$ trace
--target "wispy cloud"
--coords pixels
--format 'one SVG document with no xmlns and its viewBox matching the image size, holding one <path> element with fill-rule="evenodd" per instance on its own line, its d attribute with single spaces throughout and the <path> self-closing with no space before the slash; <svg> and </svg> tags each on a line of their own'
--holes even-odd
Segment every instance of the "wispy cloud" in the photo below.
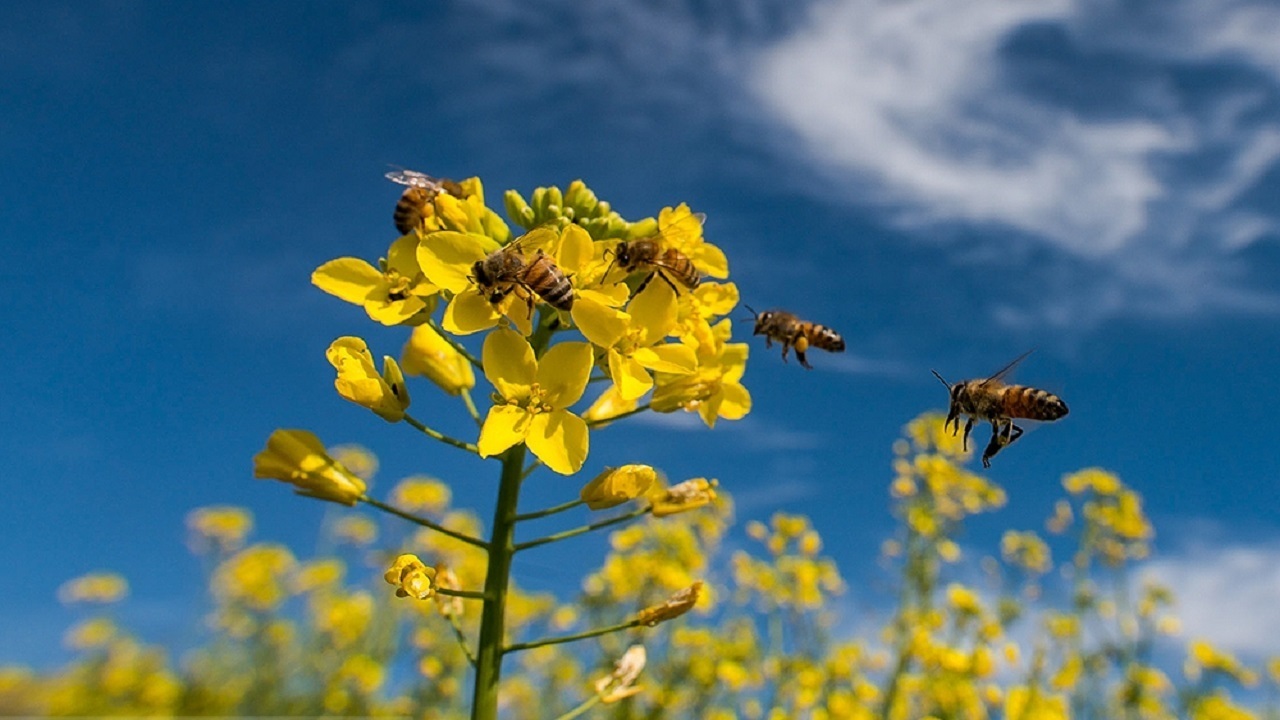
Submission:
<svg viewBox="0 0 1280 720">
<path fill-rule="evenodd" d="M 1061 253 L 1053 271 L 1066 287 L 1039 308 L 997 309 L 997 318 L 1013 324 L 1047 320 L 1056 325 L 1090 324 L 1123 313 L 1182 313 L 1209 310 L 1275 311 L 1280 303 L 1273 284 L 1244 272 L 1233 253 L 1277 232 L 1280 222 L 1274 210 L 1250 206 L 1249 195 L 1280 160 L 1280 54 L 1274 41 L 1280 8 L 1266 3 L 1178 1 L 1138 11 L 1133 3 L 1074 0 L 989 0 L 960 4 L 939 0 L 835 0 L 813 6 L 808 23 L 756 55 L 749 85 L 772 113 L 797 137 L 834 192 L 879 204 L 902 226 L 928 228 L 958 224 L 1011 228 L 1023 236 L 1009 242 L 1039 242 Z M 1178 74 L 1188 69 L 1228 74 L 1231 82 L 1193 82 Z"/>
</svg>

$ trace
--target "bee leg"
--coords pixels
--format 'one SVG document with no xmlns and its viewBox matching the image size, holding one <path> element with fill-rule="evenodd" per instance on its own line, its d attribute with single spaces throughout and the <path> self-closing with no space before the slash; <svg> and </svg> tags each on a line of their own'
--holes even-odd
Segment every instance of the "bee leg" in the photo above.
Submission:
<svg viewBox="0 0 1280 720">
<path fill-rule="evenodd" d="M 679 289 L 665 274 L 660 271 L 655 271 L 656 274 L 673 290 L 674 294 L 678 297 L 680 293 Z"/>
<path fill-rule="evenodd" d="M 1002 441 L 1000 424 L 993 420 L 992 423 L 992 434 L 991 439 L 982 456 L 982 463 L 984 468 L 990 468 L 990 458 L 994 457 L 1003 447 L 1006 443 Z"/>
<path fill-rule="evenodd" d="M 798 333 L 791 340 L 794 345 L 796 355 L 801 365 L 807 369 L 812 369 L 812 366 L 807 362 L 805 354 L 808 348 L 809 343 L 803 334 Z"/>
<path fill-rule="evenodd" d="M 812 369 L 812 366 L 807 362 L 804 350 L 797 347 L 795 353 L 796 351 L 796 356 L 802 366 L 807 369 Z"/>
<path fill-rule="evenodd" d="M 1007 446 L 1011 444 L 1023 434 L 1024 430 L 1010 421 L 1004 442 L 1003 444 Z"/>
<path fill-rule="evenodd" d="M 647 286 L 653 278 L 657 273 L 656 269 L 648 275 L 640 284 L 637 288 L 633 296 L 639 295 Z"/>
<path fill-rule="evenodd" d="M 962 450 L 967 452 L 967 441 L 975 422 L 974 418 L 970 417 L 965 425 L 962 440 Z M 956 417 L 956 430 L 959 431 L 959 419 Z"/>
<path fill-rule="evenodd" d="M 785 364 L 787 362 L 787 358 L 790 347 L 790 343 L 786 341 L 781 341 L 782 349 L 782 358 Z"/>
</svg>

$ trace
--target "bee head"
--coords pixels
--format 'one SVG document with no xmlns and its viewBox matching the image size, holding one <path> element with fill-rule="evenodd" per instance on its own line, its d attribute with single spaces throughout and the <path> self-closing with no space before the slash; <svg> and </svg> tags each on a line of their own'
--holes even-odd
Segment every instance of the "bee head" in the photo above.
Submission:
<svg viewBox="0 0 1280 720">
<path fill-rule="evenodd" d="M 484 261 L 477 260 L 472 267 L 472 274 L 468 279 L 472 281 L 478 285 L 485 286 L 492 284 L 492 281 L 485 270 Z"/>
<path fill-rule="evenodd" d="M 629 264 L 631 251 L 630 244 L 626 241 L 620 241 L 614 249 L 614 255 L 617 262 L 625 267 Z"/>
<path fill-rule="evenodd" d="M 742 318 L 746 321 L 751 321 L 755 323 L 753 335 L 758 335 L 762 333 L 763 329 L 773 316 L 773 311 L 766 311 L 762 313 L 758 313 L 750 306 L 744 303 L 744 307 L 752 314 L 752 318 Z"/>
</svg>

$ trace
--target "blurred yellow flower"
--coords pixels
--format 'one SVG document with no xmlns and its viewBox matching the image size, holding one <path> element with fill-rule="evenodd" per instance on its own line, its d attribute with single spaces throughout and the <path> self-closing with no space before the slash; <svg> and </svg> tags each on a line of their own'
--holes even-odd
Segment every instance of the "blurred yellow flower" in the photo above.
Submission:
<svg viewBox="0 0 1280 720">
<path fill-rule="evenodd" d="M 370 544 L 377 538 L 378 530 L 377 524 L 368 518 L 361 516 L 349 516 L 338 519 L 332 526 L 331 535 L 335 540 L 358 546 L 365 546 Z"/>
<path fill-rule="evenodd" d="M 378 372 L 365 341 L 357 337 L 346 336 L 336 339 L 326 352 L 326 357 L 338 372 L 334 387 L 342 397 L 354 403 L 370 409 L 388 422 L 397 422 L 403 419 L 405 410 L 410 406 L 410 400 L 402 372 L 394 359 L 384 355 L 383 372 Z"/>
<path fill-rule="evenodd" d="M 254 457 L 254 476 L 261 479 L 276 479 L 296 485 L 298 494 L 353 506 L 364 494 L 367 488 L 366 483 L 328 455 L 318 437 L 308 431 L 293 429 L 277 429 L 268 439 L 266 448 Z"/>
<path fill-rule="evenodd" d="M 1032 531 L 1021 532 L 1009 530 L 1004 533 L 1001 542 L 1001 549 L 1002 557 L 1008 562 L 1028 572 L 1036 574 L 1046 574 L 1052 567 L 1052 562 L 1048 545 Z"/>
<path fill-rule="evenodd" d="M 1071 495 L 1079 495 L 1091 490 L 1100 495 L 1110 495 L 1116 493 L 1121 487 L 1119 479 L 1113 474 L 1098 468 L 1089 468 L 1064 476 L 1062 482 L 1063 486 Z"/>
<path fill-rule="evenodd" d="M 70 627 L 64 636 L 64 643 L 67 647 L 78 650 L 86 650 L 104 647 L 118 636 L 118 629 L 112 621 L 106 618 L 94 618 Z"/>
<path fill-rule="evenodd" d="M 582 488 L 579 495 L 592 511 L 610 508 L 644 495 L 656 480 L 657 472 L 649 465 L 632 464 L 614 468 L 607 468 Z"/>
<path fill-rule="evenodd" d="M 252 610 L 265 611 L 276 607 L 288 598 L 293 574 L 297 567 L 297 562 L 288 548 L 277 544 L 264 543 L 251 546 L 229 558 L 215 569 L 211 583 L 214 594 L 221 602 L 242 604 Z"/>
<path fill-rule="evenodd" d="M 360 258 L 346 257 L 330 261 L 316 269 L 312 275 L 311 282 L 321 289 L 348 302 L 363 306 L 370 318 L 384 325 L 404 324 L 425 317 L 430 311 L 428 300 L 438 292 L 439 288 L 428 281 L 420 269 L 417 258 L 418 235 L 410 234 L 400 238 L 391 245 L 386 259 L 380 260 L 378 269 Z"/>
<path fill-rule="evenodd" d="M 1247 668 L 1233 655 L 1217 648 L 1206 641 L 1198 639 L 1191 642 L 1188 649 L 1189 654 L 1184 667 L 1184 674 L 1193 681 L 1199 679 L 1202 671 L 1221 672 L 1234 678 L 1244 685 L 1251 686 L 1257 683 L 1258 677 L 1256 672 Z"/>
<path fill-rule="evenodd" d="M 663 622 L 676 618 L 688 612 L 697 603 L 703 586 L 703 582 L 699 581 L 676 593 L 663 603 L 642 609 L 637 616 L 637 620 L 641 623 L 651 627 Z"/>
<path fill-rule="evenodd" d="M 452 492 L 449 486 L 440 480 L 424 475 L 416 475 L 405 478 L 392 489 L 390 499 L 392 504 L 404 511 L 437 514 L 447 510 L 452 500 Z"/>
<path fill-rule="evenodd" d="M 116 573 L 101 571 L 83 575 L 64 582 L 57 591 L 58 598 L 64 604 L 87 603 L 108 604 L 120 601 L 128 594 L 128 584 L 124 577 Z"/>
<path fill-rule="evenodd" d="M 462 354 L 432 326 L 423 324 L 415 328 L 402 351 L 401 366 L 406 374 L 425 377 L 450 395 L 456 395 L 475 386 L 475 377 L 470 361 Z"/>
<path fill-rule="evenodd" d="M 566 409 L 581 398 L 586 386 L 592 365 L 591 345 L 569 341 L 550 348 L 540 361 L 535 358 L 533 349 L 525 339 L 513 331 L 498 328 L 485 339 L 482 355 L 485 374 L 505 403 L 491 407 L 481 429 L 477 445 L 482 458 L 496 455 L 521 442 L 525 442 L 529 448 L 547 467 L 560 474 L 569 475 L 579 471 L 587 456 L 589 439 L 586 422 Z"/>
<path fill-rule="evenodd" d="M 194 552 L 200 553 L 211 547 L 215 547 L 224 552 L 238 549 L 243 543 L 253 526 L 252 514 L 246 509 L 232 506 L 209 506 L 192 510 L 186 517 L 186 524 L 192 536 L 190 544 Z"/>
</svg>

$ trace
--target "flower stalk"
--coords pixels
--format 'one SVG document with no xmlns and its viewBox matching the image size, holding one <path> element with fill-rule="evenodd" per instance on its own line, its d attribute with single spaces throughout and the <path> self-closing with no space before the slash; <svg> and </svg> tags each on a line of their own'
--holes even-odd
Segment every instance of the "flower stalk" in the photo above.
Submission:
<svg viewBox="0 0 1280 720">
<path fill-rule="evenodd" d="M 474 453 L 478 454 L 478 449 L 476 445 L 472 443 L 468 443 L 446 435 L 427 426 L 409 415 L 404 414 L 404 421 L 423 433 L 432 438 L 449 445 Z"/>
<path fill-rule="evenodd" d="M 365 495 L 359 499 L 370 506 L 458 540 L 467 544 L 487 550 L 489 546 L 486 542 L 457 531 L 452 530 L 428 519 L 407 512 L 369 497 Z"/>
</svg>

